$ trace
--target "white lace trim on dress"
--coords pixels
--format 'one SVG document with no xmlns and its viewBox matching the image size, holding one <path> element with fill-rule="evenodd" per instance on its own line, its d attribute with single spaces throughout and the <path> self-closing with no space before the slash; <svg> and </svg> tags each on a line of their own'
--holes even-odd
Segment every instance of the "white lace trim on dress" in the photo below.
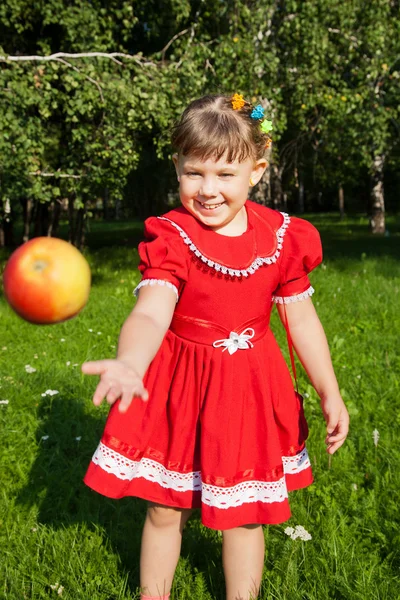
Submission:
<svg viewBox="0 0 400 600">
<path fill-rule="evenodd" d="M 280 255 L 280 251 L 283 247 L 283 239 L 290 222 L 289 214 L 281 212 L 284 219 L 282 226 L 276 231 L 277 245 L 277 249 L 272 256 L 264 257 L 257 257 L 247 269 L 236 270 L 238 269 L 232 269 L 211 260 L 200 251 L 182 228 L 173 221 L 165 217 L 156 217 L 168 222 L 178 230 L 184 242 L 195 255 L 204 263 L 218 272 L 229 275 L 233 277 L 247 277 L 255 273 L 261 266 L 275 263 Z"/>
<path fill-rule="evenodd" d="M 169 470 L 156 461 L 144 457 L 139 461 L 130 460 L 100 442 L 92 459 L 93 463 L 122 480 L 131 480 L 141 478 L 152 481 L 165 488 L 170 488 L 177 492 L 202 491 L 202 502 L 206 505 L 221 509 L 225 509 L 241 505 L 245 503 L 258 502 L 270 503 L 284 501 L 288 495 L 284 476 L 276 482 L 254 481 L 243 482 L 231 487 L 216 486 L 202 483 L 200 471 L 185 473 L 181 473 Z M 302 452 L 295 456 L 289 457 L 282 457 L 283 466 L 285 474 L 296 474 L 310 467 L 310 463 L 306 447 Z"/>
<path fill-rule="evenodd" d="M 153 279 L 146 279 L 141 281 L 135 289 L 134 288 L 133 294 L 137 297 L 140 289 L 141 287 L 151 285 L 149 286 L 158 285 L 165 286 L 174 291 L 176 295 L 178 301 L 179 297 L 178 290 L 176 286 L 170 282 L 165 280 Z"/>
<path fill-rule="evenodd" d="M 311 466 L 307 450 L 305 447 L 299 454 L 293 456 L 287 457 L 282 457 L 283 466 L 285 475 L 291 474 L 295 474 L 299 473 L 304 470 L 311 467 Z"/>
<path fill-rule="evenodd" d="M 299 294 L 298 294 L 291 296 L 284 297 L 278 296 L 272 296 L 272 302 L 279 304 L 288 304 L 290 303 L 302 301 L 313 295 L 315 291 L 313 287 L 311 285 L 307 290 Z"/>
</svg>

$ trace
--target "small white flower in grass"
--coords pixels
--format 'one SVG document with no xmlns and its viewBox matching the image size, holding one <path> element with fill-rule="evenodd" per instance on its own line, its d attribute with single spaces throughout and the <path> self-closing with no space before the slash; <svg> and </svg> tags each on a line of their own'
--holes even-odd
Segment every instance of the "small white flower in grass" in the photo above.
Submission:
<svg viewBox="0 0 400 600">
<path fill-rule="evenodd" d="M 65 342 L 65 339 L 63 338 L 60 339 L 61 342 Z"/>
<path fill-rule="evenodd" d="M 66 363 L 66 366 L 70 366 L 71 364 L 70 360 L 69 362 L 68 360 Z"/>
<path fill-rule="evenodd" d="M 45 440 L 49 439 L 49 435 L 45 435 L 41 437 L 40 441 L 47 441 Z"/>
<path fill-rule="evenodd" d="M 79 436 L 75 437 L 75 440 L 79 442 L 81 440 L 82 436 Z"/>
<path fill-rule="evenodd" d="M 36 527 L 32 527 L 31 530 L 31 532 L 35 533 L 36 531 L 37 533 L 37 528 Z"/>
<path fill-rule="evenodd" d="M 378 445 L 379 440 L 380 436 L 379 431 L 376 429 L 373 430 L 372 435 L 375 447 L 379 446 Z"/>
<path fill-rule="evenodd" d="M 9 400 L 0 400 L 0 405 L 7 405 L 9 404 Z"/>
<path fill-rule="evenodd" d="M 297 527 L 296 525 L 295 532 L 297 533 L 297 537 L 298 537 L 304 541 L 308 541 L 312 539 L 312 537 L 310 533 L 306 531 L 306 529 L 302 526 L 298 525 Z"/>
<path fill-rule="evenodd" d="M 46 390 L 46 392 L 41 394 L 42 397 L 48 396 L 52 396 L 57 394 L 60 393 L 56 390 Z"/>
<path fill-rule="evenodd" d="M 355 491 L 357 491 L 358 487 L 356 483 L 353 483 L 352 485 L 352 489 Z"/>
<path fill-rule="evenodd" d="M 50 588 L 54 591 L 56 591 L 59 596 L 61 596 L 64 590 L 64 587 L 62 586 L 57 582 L 53 585 L 50 584 Z"/>
<path fill-rule="evenodd" d="M 34 356 L 35 359 L 38 359 L 38 355 L 36 353 Z"/>
<path fill-rule="evenodd" d="M 93 329 L 88 329 L 89 332 L 93 332 Z"/>
<path fill-rule="evenodd" d="M 304 541 L 308 541 L 312 539 L 312 537 L 310 533 L 306 531 L 306 530 L 303 526 L 299 525 L 298 525 L 293 529 L 292 527 L 288 527 L 283 531 L 293 540 L 299 538 Z"/>
<path fill-rule="evenodd" d="M 341 290 L 340 286 L 339 288 L 338 286 L 337 291 L 340 292 Z"/>
<path fill-rule="evenodd" d="M 77 364 L 79 363 L 76 363 L 71 366 L 75 367 L 80 366 Z"/>
<path fill-rule="evenodd" d="M 5 347 L 4 345 L 2 348 L 3 351 L 6 351 L 7 349 L 6 345 Z"/>
<path fill-rule="evenodd" d="M 361 375 L 357 375 L 357 378 L 360 379 L 361 379 Z"/>
<path fill-rule="evenodd" d="M 97 332 L 97 335 L 102 335 L 102 332 Z"/>
<path fill-rule="evenodd" d="M 36 372 L 36 369 L 31 366 L 28 364 L 29 365 L 25 365 L 25 371 L 28 373 L 32 373 Z"/>
<path fill-rule="evenodd" d="M 304 398 L 309 398 L 309 394 L 307 393 L 305 393 L 303 394 Z"/>
</svg>

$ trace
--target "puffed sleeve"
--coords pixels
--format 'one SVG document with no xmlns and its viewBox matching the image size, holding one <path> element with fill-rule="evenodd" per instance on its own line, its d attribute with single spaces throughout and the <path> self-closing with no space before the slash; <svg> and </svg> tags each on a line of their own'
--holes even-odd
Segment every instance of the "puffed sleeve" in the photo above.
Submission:
<svg viewBox="0 0 400 600">
<path fill-rule="evenodd" d="M 315 292 L 311 285 L 307 274 L 322 262 L 322 249 L 320 237 L 318 230 L 309 222 L 298 218 L 292 217 L 283 240 L 283 246 L 280 267 L 280 283 L 272 298 L 275 303 L 284 304 L 304 300 Z"/>
<path fill-rule="evenodd" d="M 176 294 L 178 301 L 179 295 L 188 277 L 188 259 L 186 250 L 178 231 L 167 221 L 154 217 L 150 217 L 145 222 L 145 226 L 144 230 L 145 240 L 139 244 L 138 249 L 140 259 L 139 270 L 142 275 L 142 280 L 133 292 L 138 295 L 140 288 L 146 285 L 164 285 L 172 289 Z"/>
</svg>

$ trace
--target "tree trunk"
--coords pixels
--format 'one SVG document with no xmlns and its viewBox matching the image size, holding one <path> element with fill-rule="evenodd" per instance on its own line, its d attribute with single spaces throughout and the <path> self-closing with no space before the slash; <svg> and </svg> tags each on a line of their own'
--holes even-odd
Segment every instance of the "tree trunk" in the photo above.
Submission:
<svg viewBox="0 0 400 600">
<path fill-rule="evenodd" d="M 266 206 L 270 205 L 271 194 L 270 185 L 270 167 L 268 166 L 263 176 L 257 185 L 251 189 L 250 196 L 251 200 L 252 200 L 259 204 Z"/>
<path fill-rule="evenodd" d="M 104 220 L 108 220 L 109 216 L 108 212 L 109 200 L 109 188 L 105 188 L 104 190 L 103 203 L 103 218 Z"/>
<path fill-rule="evenodd" d="M 385 212 L 384 193 L 383 176 L 385 157 L 382 155 L 378 155 L 374 157 L 373 166 L 373 171 L 371 177 L 371 212 L 370 223 L 372 234 L 385 234 Z"/>
<path fill-rule="evenodd" d="M 79 249 L 83 247 L 85 240 L 85 208 L 79 208 L 77 214 L 76 219 L 76 223 L 75 238 L 72 243 Z"/>
<path fill-rule="evenodd" d="M 287 212 L 287 192 L 284 192 L 283 195 L 283 211 L 286 212 Z"/>
<path fill-rule="evenodd" d="M 52 229 L 52 236 L 56 236 L 58 234 L 59 228 L 59 223 L 61 212 L 62 205 L 61 201 L 56 200 L 54 206 L 53 218 Z"/>
<path fill-rule="evenodd" d="M 4 247 L 12 247 L 14 243 L 14 238 L 13 221 L 11 208 L 11 204 L 9 198 L 5 198 L 3 209 L 0 214 L 0 224 L 1 228 L 0 237 L 0 246 Z"/>
<path fill-rule="evenodd" d="M 47 231 L 49 222 L 49 204 L 47 203 L 37 202 L 35 214 L 34 235 L 35 237 L 47 235 Z"/>
<path fill-rule="evenodd" d="M 7 219 L 3 218 L 0 227 L 0 247 L 13 247 L 14 243 L 14 238 L 13 223 L 11 219 Z"/>
<path fill-rule="evenodd" d="M 282 173 L 283 169 L 278 168 L 278 164 L 271 164 L 271 176 L 272 200 L 273 208 L 279 210 L 282 208 L 283 202 Z"/>
<path fill-rule="evenodd" d="M 59 219 L 61 211 L 61 202 L 55 199 L 52 204 L 51 218 L 49 220 L 49 224 L 46 235 L 49 237 L 53 237 L 57 235 L 59 227 Z"/>
<path fill-rule="evenodd" d="M 299 173 L 298 186 L 298 213 L 303 214 L 304 212 L 304 182 L 303 173 L 301 172 Z"/>
<path fill-rule="evenodd" d="M 23 242 L 29 241 L 30 236 L 30 226 L 32 214 L 32 208 L 33 204 L 31 198 L 25 198 L 21 200 L 23 212 Z"/>
<path fill-rule="evenodd" d="M 343 219 L 345 215 L 344 210 L 344 193 L 343 186 L 340 182 L 338 190 L 338 197 L 339 207 L 340 217 L 341 221 Z"/>
<path fill-rule="evenodd" d="M 69 196 L 68 201 L 68 241 L 73 244 L 74 244 L 75 235 L 74 210 L 74 198 Z"/>
</svg>

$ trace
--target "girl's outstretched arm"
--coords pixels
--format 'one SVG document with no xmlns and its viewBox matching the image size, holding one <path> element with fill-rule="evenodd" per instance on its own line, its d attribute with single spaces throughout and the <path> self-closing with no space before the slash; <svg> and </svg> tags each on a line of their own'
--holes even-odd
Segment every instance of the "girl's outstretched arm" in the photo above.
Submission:
<svg viewBox="0 0 400 600">
<path fill-rule="evenodd" d="M 109 359 L 86 362 L 82 365 L 83 374 L 100 375 L 100 380 L 93 397 L 94 405 L 100 405 L 104 398 L 111 404 L 121 397 L 119 410 L 124 413 L 128 408 L 134 396 L 140 397 L 144 400 L 148 400 L 148 391 L 143 387 L 142 379 L 147 369 L 157 352 L 170 325 L 176 304 L 176 294 L 166 286 L 145 286 L 140 289 L 139 297 L 135 306 L 121 328 L 116 359 Z"/>
<path fill-rule="evenodd" d="M 294 348 L 309 377 L 312 384 L 321 399 L 321 405 L 327 426 L 327 436 L 325 442 L 328 446 L 327 450 L 331 455 L 343 444 L 347 436 L 349 427 L 349 415 L 340 394 L 339 388 L 333 368 L 326 336 L 311 299 L 309 298 L 303 301 L 290 303 L 283 305 L 277 304 L 280 319 L 285 325 L 286 315 Z"/>
</svg>

